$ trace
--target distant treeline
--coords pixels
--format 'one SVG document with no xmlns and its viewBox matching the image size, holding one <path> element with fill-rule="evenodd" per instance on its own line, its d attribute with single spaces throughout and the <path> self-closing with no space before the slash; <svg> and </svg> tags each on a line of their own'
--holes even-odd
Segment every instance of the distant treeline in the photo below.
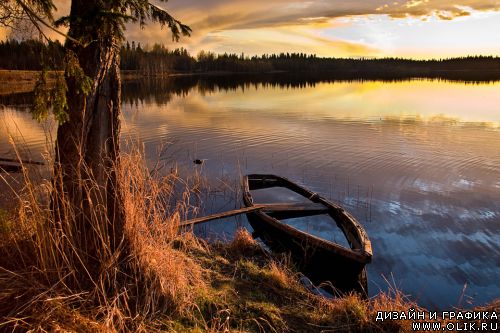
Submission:
<svg viewBox="0 0 500 333">
<path fill-rule="evenodd" d="M 61 69 L 63 65 L 64 53 L 63 45 L 59 41 L 51 42 L 46 44 L 33 40 L 22 41 L 20 42 L 16 40 L 0 41 L 0 69 L 19 70 L 40 70 L 45 67 L 53 69 Z"/>
<path fill-rule="evenodd" d="M 386 82 L 398 82 L 408 80 L 408 78 L 395 79 L 348 77 L 342 78 L 337 76 L 333 78 L 326 74 L 322 75 L 315 73 L 280 73 L 248 74 L 242 73 L 229 75 L 224 74 L 218 75 L 181 75 L 165 77 L 153 76 L 145 76 L 138 79 L 122 81 L 122 103 L 132 105 L 147 104 L 153 102 L 159 105 L 167 105 L 175 97 L 181 97 L 189 94 L 192 89 L 203 95 L 221 91 L 225 92 L 253 90 L 264 88 L 294 89 L 298 90 L 309 87 L 314 87 L 318 84 L 325 83 L 336 84 L 340 82 L 356 82 L 373 79 Z M 27 108 L 33 103 L 34 97 L 33 91 L 4 95 L 0 95 L 0 105 L 23 107 Z M 485 81 L 467 80 L 456 80 L 465 85 L 485 84 Z"/>
<path fill-rule="evenodd" d="M 306 72 L 342 78 L 395 79 L 418 77 L 475 80 L 500 80 L 500 57 L 486 56 L 473 56 L 457 58 L 433 60 L 414 60 L 398 58 L 369 59 L 325 58 L 299 53 L 284 53 L 249 57 L 242 54 L 218 54 L 202 51 L 195 57 L 189 54 L 187 50 L 182 48 L 171 50 L 160 44 L 156 44 L 152 47 L 141 47 L 140 43 L 128 42 L 121 47 L 121 69 L 127 71 L 134 71 L 146 75 L 155 75 L 169 73 L 222 73 L 226 72 L 235 73 Z M 64 56 L 63 46 L 58 42 L 53 42 L 46 44 L 35 41 L 22 41 L 11 40 L 0 43 L 0 69 L 38 70 L 45 66 L 52 69 L 61 69 Z"/>
</svg>

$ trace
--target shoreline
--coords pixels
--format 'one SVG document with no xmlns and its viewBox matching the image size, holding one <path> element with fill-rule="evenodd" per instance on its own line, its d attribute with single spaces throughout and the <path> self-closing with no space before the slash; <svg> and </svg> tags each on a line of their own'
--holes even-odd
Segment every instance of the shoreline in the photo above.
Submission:
<svg viewBox="0 0 500 333">
<path fill-rule="evenodd" d="M 130 81 L 144 79 L 154 79 L 184 77 L 193 77 L 202 76 L 206 77 L 229 76 L 252 76 L 282 74 L 310 77 L 317 77 L 318 79 L 339 80 L 407 80 L 418 79 L 441 80 L 472 82 L 483 82 L 487 83 L 500 81 L 500 70 L 485 71 L 479 70 L 465 70 L 438 70 L 420 73 L 411 71 L 404 73 L 379 73 L 352 71 L 322 72 L 292 71 L 243 72 L 222 71 L 200 72 L 168 72 L 152 73 L 136 70 L 121 70 L 121 77 L 122 81 Z M 6 95 L 18 93 L 27 93 L 33 91 L 39 75 L 40 71 L 0 69 L 0 95 Z M 48 71 L 49 83 L 54 82 L 56 78 L 56 73 L 63 73 L 60 71 Z"/>
<path fill-rule="evenodd" d="M 40 71 L 16 70 L 8 70 L 0 69 L 0 95 L 6 95 L 10 94 L 32 92 L 39 77 Z M 63 73 L 59 71 L 48 71 L 48 82 L 52 83 L 55 81 L 57 73 Z"/>
</svg>

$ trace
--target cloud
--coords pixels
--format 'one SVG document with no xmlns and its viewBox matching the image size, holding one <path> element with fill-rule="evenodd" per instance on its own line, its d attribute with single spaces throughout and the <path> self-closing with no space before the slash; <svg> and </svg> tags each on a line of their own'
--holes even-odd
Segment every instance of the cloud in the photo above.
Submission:
<svg viewBox="0 0 500 333">
<path fill-rule="evenodd" d="M 253 53 L 274 52 L 288 47 L 300 52 L 336 55 L 360 55 L 365 51 L 367 56 L 379 54 L 377 47 L 363 42 L 364 37 L 351 38 L 347 37 L 337 37 L 333 34 L 325 36 L 320 33 L 328 29 L 336 28 L 342 18 L 365 18 L 379 15 L 396 20 L 402 18 L 416 18 L 424 20 L 431 18 L 443 21 L 449 21 L 461 17 L 469 16 L 480 11 L 500 11 L 500 0 L 457 0 L 453 2 L 446 0 L 286 0 L 172 0 L 157 3 L 194 30 L 190 39 L 183 38 L 181 44 L 169 45 L 171 47 L 184 46 L 194 53 L 203 48 L 208 50 Z M 168 44 L 171 40 L 169 32 L 160 29 L 159 25 L 152 24 L 143 29 L 134 24 L 128 24 L 126 34 L 127 39 L 149 44 L 158 43 Z M 56 6 L 60 9 L 56 16 L 68 14 L 71 0 L 56 0 Z"/>
<path fill-rule="evenodd" d="M 361 15 L 386 14 L 395 18 L 410 17 L 424 17 L 439 14 L 442 19 L 451 19 L 469 14 L 472 11 L 487 11 L 500 10 L 500 2 L 496 0 L 458 0 L 454 3 L 447 0 L 419 0 L 393 1 L 373 0 L 369 1 L 353 0 L 326 0 L 304 1 L 297 0 L 293 2 L 281 0 L 254 0 L 250 2 L 246 0 L 192 0 L 188 1 L 178 1 L 173 7 L 177 15 L 192 24 L 193 28 L 202 32 L 223 29 L 242 29 L 297 25 L 307 24 L 313 17 L 325 21 L 340 17 Z"/>
<path fill-rule="evenodd" d="M 193 29 L 193 36 L 169 47 L 185 47 L 195 54 L 202 49 L 218 52 L 244 52 L 248 54 L 259 54 L 269 52 L 280 52 L 284 51 L 314 53 L 327 56 L 379 56 L 382 52 L 376 48 L 384 48 L 388 45 L 367 44 L 362 37 L 352 38 L 348 36 L 339 37 L 332 33 L 327 36 L 321 35 L 325 30 L 337 28 L 341 21 L 348 25 L 355 18 L 362 19 L 379 15 L 394 19 L 417 18 L 424 20 L 431 18 L 443 21 L 453 20 L 459 17 L 468 16 L 477 11 L 494 11 L 499 10 L 498 0 L 458 0 L 454 3 L 447 0 L 374 0 L 369 1 L 355 0 L 294 0 L 172 0 L 165 4 L 166 9 Z M 152 25 L 143 30 L 135 25 L 128 25 L 126 35 L 128 39 L 151 44 L 156 42 L 168 43 L 170 39 L 168 32 L 160 30 L 158 26 Z M 370 33 L 371 27 L 366 27 L 365 34 Z M 393 48 L 392 42 L 388 42 L 390 48 Z M 376 35 L 384 35 L 382 31 Z"/>
<path fill-rule="evenodd" d="M 500 3 L 496 0 L 484 0 L 480 1 L 476 0 L 462 0 L 455 2 L 436 0 L 407 0 L 409 1 L 387 3 L 377 8 L 377 12 L 383 14 L 387 14 L 394 18 L 413 17 L 418 17 L 425 18 L 430 16 L 434 16 L 443 20 L 451 20 L 458 17 L 468 16 L 472 11 L 496 11 L 500 10 Z"/>
</svg>

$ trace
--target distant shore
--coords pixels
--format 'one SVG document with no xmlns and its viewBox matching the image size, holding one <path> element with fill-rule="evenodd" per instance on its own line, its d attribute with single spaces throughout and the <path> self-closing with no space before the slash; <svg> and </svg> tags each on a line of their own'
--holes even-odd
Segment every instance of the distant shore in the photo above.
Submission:
<svg viewBox="0 0 500 333">
<path fill-rule="evenodd" d="M 20 70 L 6 70 L 0 69 L 0 95 L 6 95 L 16 93 L 32 92 L 40 75 L 40 71 Z M 49 83 L 54 81 L 56 77 L 57 71 L 50 71 L 48 77 Z"/>
<path fill-rule="evenodd" d="M 10 70 L 0 69 L 0 95 L 6 95 L 18 93 L 25 93 L 33 91 L 40 74 L 40 71 L 28 70 Z M 164 77 L 185 76 L 198 75 L 199 73 L 159 73 L 154 75 L 146 74 L 140 71 L 122 71 L 122 80 L 134 80 L 146 77 Z M 49 71 L 49 83 L 55 81 L 57 71 Z M 217 73 L 220 74 L 230 74 L 228 73 Z M 201 73 L 203 74 L 209 74 L 207 73 Z"/>
<path fill-rule="evenodd" d="M 19 93 L 25 93 L 33 91 L 40 74 L 40 71 L 25 70 L 10 70 L 0 69 L 0 95 L 5 95 Z M 159 78 L 202 75 L 207 76 L 235 75 L 250 74 L 248 73 L 238 73 L 226 71 L 200 72 L 161 72 L 153 74 L 138 70 L 121 70 L 121 76 L 122 80 L 135 80 L 145 78 Z M 57 71 L 49 71 L 49 83 L 54 81 L 56 76 Z M 282 71 L 274 71 L 263 73 L 261 74 L 271 74 L 282 73 Z"/>
<path fill-rule="evenodd" d="M 154 79 L 171 77 L 218 76 L 251 76 L 281 74 L 294 75 L 292 76 L 301 77 L 331 80 L 384 80 L 384 81 L 412 79 L 440 79 L 456 81 L 485 82 L 500 81 L 500 70 L 493 69 L 488 71 L 480 70 L 465 70 L 432 70 L 424 72 L 412 71 L 401 73 L 384 72 L 376 73 L 369 71 L 357 71 L 349 70 L 320 72 L 298 71 L 280 71 L 276 70 L 261 72 L 215 71 L 158 72 L 150 72 L 139 70 L 121 70 L 121 76 L 122 80 L 127 81 L 143 79 Z M 29 70 L 12 70 L 0 69 L 0 96 L 19 93 L 28 93 L 33 91 L 41 71 Z M 55 81 L 56 73 L 63 73 L 58 71 L 49 71 L 48 79 L 49 83 Z"/>
</svg>

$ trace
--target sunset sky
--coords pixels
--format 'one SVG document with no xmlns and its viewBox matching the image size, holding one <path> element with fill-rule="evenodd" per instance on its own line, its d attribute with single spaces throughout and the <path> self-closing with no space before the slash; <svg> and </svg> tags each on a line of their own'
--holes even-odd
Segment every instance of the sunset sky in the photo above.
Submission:
<svg viewBox="0 0 500 333">
<path fill-rule="evenodd" d="M 160 4 L 176 17 L 192 27 L 194 35 L 178 44 L 172 44 L 170 36 L 155 25 L 150 25 L 144 29 L 129 24 L 126 35 L 128 39 L 151 45 L 156 42 L 167 44 L 170 48 L 184 46 L 194 54 L 203 49 L 219 53 L 223 52 L 253 54 L 288 52 L 314 53 L 321 56 L 352 57 L 378 57 L 391 56 L 421 58 L 433 58 L 472 55 L 500 55 L 500 0 L 411 0 L 407 1 L 359 0 L 311 0 L 307 1 L 263 0 L 172 0 Z M 67 12 L 70 1 L 56 1 L 61 15 Z"/>
</svg>

